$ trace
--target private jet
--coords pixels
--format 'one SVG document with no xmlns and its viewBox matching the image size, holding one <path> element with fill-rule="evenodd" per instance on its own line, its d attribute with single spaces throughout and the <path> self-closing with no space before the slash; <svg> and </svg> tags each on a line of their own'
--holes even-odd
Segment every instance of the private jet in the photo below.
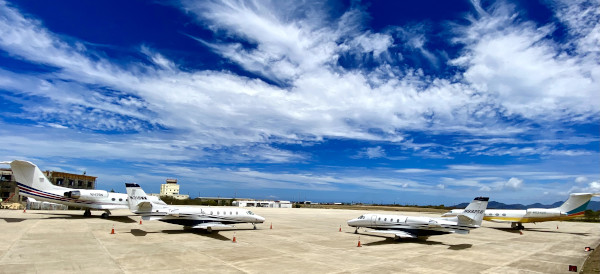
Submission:
<svg viewBox="0 0 600 274">
<path fill-rule="evenodd" d="M 127 194 L 109 192 L 102 190 L 74 189 L 53 185 L 37 166 L 29 161 L 14 160 L 9 162 L 0 162 L 0 164 L 6 164 L 10 165 L 11 169 L 19 190 L 19 194 L 33 199 L 47 202 L 60 204 L 85 209 L 83 216 L 87 217 L 91 216 L 91 209 L 96 209 L 105 211 L 102 215 L 103 218 L 107 218 L 111 214 L 110 209 L 128 209 L 127 198 Z M 151 198 L 158 200 L 155 196 Z"/>
<path fill-rule="evenodd" d="M 533 223 L 549 221 L 561 221 L 571 219 L 583 215 L 590 201 L 593 196 L 600 196 L 600 193 L 574 193 L 570 195 L 569 199 L 560 206 L 555 208 L 545 209 L 547 208 L 531 208 L 523 210 L 499 209 L 487 209 L 483 218 L 484 220 L 502 223 L 510 223 L 513 229 L 524 229 L 523 223 Z M 442 217 L 446 217 L 455 216 L 462 213 L 463 209 L 454 209 L 442 215 Z"/>
<path fill-rule="evenodd" d="M 442 218 L 418 217 L 397 215 L 377 214 L 366 214 L 347 222 L 349 226 L 356 227 L 355 233 L 358 233 L 358 229 L 362 227 L 364 228 L 375 229 L 367 232 L 383 233 L 395 235 L 394 239 L 425 237 L 451 233 L 468 234 L 470 230 L 480 227 L 489 198 L 487 197 L 477 197 L 469 204 L 463 212 L 452 217 Z"/>
<path fill-rule="evenodd" d="M 248 210 L 240 208 L 222 207 L 182 207 L 170 206 L 161 201 L 150 201 L 142 188 L 137 184 L 126 183 L 127 192 L 129 204 L 129 209 L 135 214 L 141 215 L 143 220 L 158 220 L 163 222 L 181 225 L 187 228 L 196 228 L 205 230 L 210 233 L 215 228 L 223 227 L 230 228 L 235 224 L 246 223 L 251 223 L 256 230 L 256 224 L 265 222 L 265 218 L 255 214 Z"/>
</svg>

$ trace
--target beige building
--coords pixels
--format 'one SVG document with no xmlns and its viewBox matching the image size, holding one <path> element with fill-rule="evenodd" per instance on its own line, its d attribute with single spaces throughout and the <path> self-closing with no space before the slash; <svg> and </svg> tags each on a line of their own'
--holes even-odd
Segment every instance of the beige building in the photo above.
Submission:
<svg viewBox="0 0 600 274">
<path fill-rule="evenodd" d="M 177 179 L 167 179 L 165 184 L 161 184 L 160 196 L 169 196 L 178 199 L 189 199 L 189 195 L 183 195 L 179 194 L 180 185 L 177 184 Z"/>
</svg>

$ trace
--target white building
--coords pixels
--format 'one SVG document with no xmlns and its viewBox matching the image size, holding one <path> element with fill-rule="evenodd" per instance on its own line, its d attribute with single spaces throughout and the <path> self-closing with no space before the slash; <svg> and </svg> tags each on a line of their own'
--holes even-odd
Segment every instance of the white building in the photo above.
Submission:
<svg viewBox="0 0 600 274">
<path fill-rule="evenodd" d="M 292 208 L 292 205 L 290 201 L 261 201 L 245 200 L 242 200 L 238 201 L 234 201 L 232 202 L 232 206 L 245 207 L 262 207 L 281 208 Z"/>
</svg>

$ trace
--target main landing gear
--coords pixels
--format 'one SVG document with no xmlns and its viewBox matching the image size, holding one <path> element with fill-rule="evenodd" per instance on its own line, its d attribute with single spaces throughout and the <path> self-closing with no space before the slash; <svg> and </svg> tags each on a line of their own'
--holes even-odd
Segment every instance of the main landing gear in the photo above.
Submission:
<svg viewBox="0 0 600 274">
<path fill-rule="evenodd" d="M 112 213 L 108 210 L 105 210 L 105 212 L 101 214 L 101 218 L 107 219 L 111 214 Z M 90 217 L 92 216 L 91 211 L 91 209 L 87 208 L 89 209 L 85 209 L 83 216 L 86 217 Z"/>
<path fill-rule="evenodd" d="M 253 222 L 253 229 L 256 230 L 257 228 L 255 224 Z"/>
<path fill-rule="evenodd" d="M 524 229 L 524 225 L 523 227 L 522 223 L 518 222 L 515 222 L 511 223 L 511 228 L 518 230 L 522 230 Z"/>
</svg>

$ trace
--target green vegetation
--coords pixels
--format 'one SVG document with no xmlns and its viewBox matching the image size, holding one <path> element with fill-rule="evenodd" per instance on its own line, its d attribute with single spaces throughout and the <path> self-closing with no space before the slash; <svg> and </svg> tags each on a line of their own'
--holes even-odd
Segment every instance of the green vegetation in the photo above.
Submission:
<svg viewBox="0 0 600 274">
<path fill-rule="evenodd" d="M 176 199 L 170 196 L 160 196 L 160 199 L 166 203 L 170 205 L 194 205 L 217 206 L 231 206 L 234 199 L 227 199 L 211 200 L 195 198 L 196 199 Z"/>
</svg>

